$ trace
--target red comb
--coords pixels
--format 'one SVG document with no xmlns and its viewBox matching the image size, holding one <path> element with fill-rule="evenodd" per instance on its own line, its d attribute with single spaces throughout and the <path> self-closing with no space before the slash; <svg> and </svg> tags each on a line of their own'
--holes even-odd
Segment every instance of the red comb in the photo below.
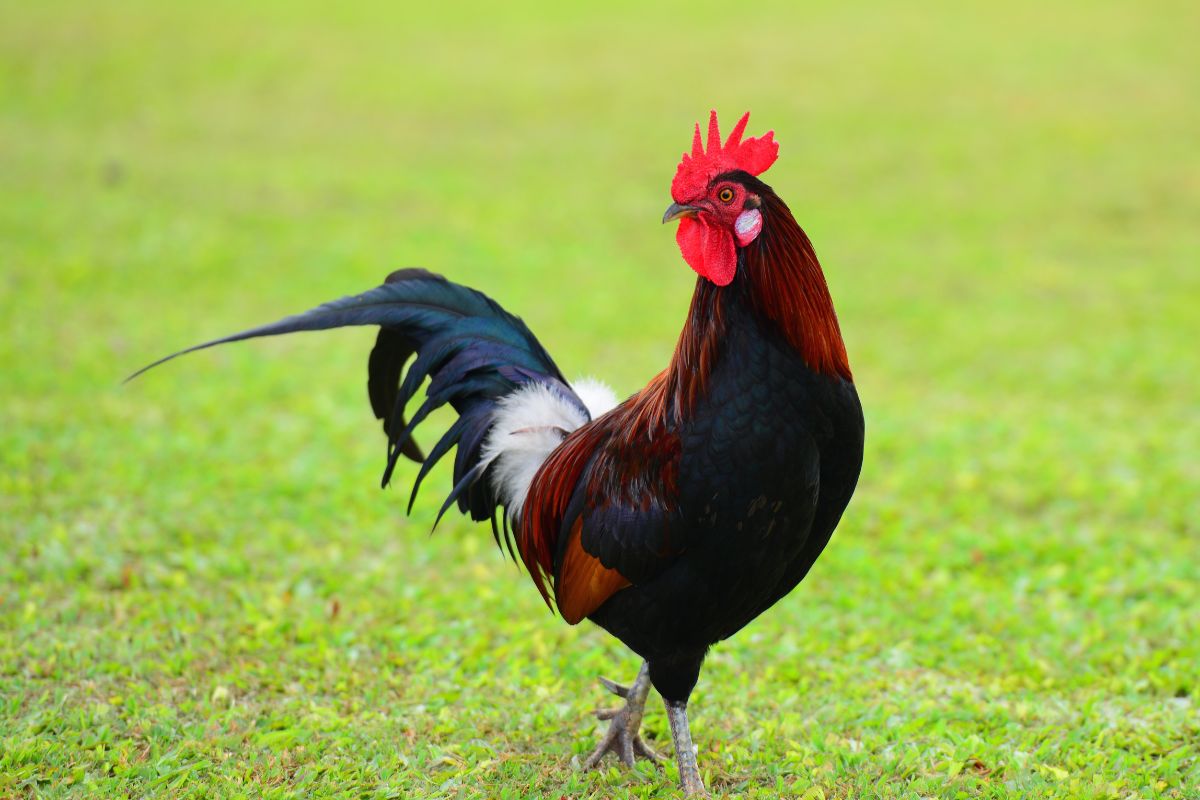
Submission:
<svg viewBox="0 0 1200 800">
<path fill-rule="evenodd" d="M 674 200 L 679 203 L 684 203 L 703 193 L 707 188 L 710 180 L 717 175 L 728 171 L 741 170 L 756 176 L 766 171 L 778 158 L 778 144 L 773 139 L 773 130 L 762 136 L 741 140 L 749 118 L 749 112 L 743 115 L 722 147 L 716 111 L 710 111 L 707 146 L 707 153 L 702 145 L 700 126 L 696 124 L 691 153 L 684 154 L 672 182 L 671 193 Z"/>
</svg>

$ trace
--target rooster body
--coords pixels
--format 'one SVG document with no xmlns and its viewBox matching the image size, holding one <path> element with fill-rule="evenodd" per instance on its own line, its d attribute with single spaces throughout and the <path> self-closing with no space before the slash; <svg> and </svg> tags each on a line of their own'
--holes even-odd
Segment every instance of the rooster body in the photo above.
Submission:
<svg viewBox="0 0 1200 800">
<path fill-rule="evenodd" d="M 672 555 L 654 560 L 653 569 L 640 559 L 626 568 L 641 580 L 613 595 L 588 616 L 649 661 L 651 681 L 667 701 L 686 701 L 697 679 L 703 657 L 712 644 L 727 639 L 792 590 L 801 581 L 824 548 L 850 497 L 861 465 L 862 417 L 853 384 L 829 381 L 808 371 L 799 356 L 762 324 L 736 297 L 727 310 L 731 333 L 722 344 L 710 381 L 712 387 L 697 403 L 691 417 L 678 427 L 680 441 L 677 507 L 662 543 Z M 612 558 L 619 571 L 625 559 L 637 559 L 640 554 L 619 553 Z M 607 416 L 592 425 L 606 426 Z M 607 552 L 597 547 L 602 562 Z"/>
<path fill-rule="evenodd" d="M 455 448 L 453 486 L 438 517 L 454 504 L 475 520 L 490 520 L 494 537 L 525 564 L 542 596 L 572 625 L 588 617 L 646 660 L 630 688 L 605 683 L 627 701 L 624 708 L 602 716 L 613 724 L 587 765 L 613 751 L 627 764 L 637 755 L 656 757 L 637 735 L 651 685 L 666 701 L 684 791 L 705 794 L 688 730 L 686 707 L 708 648 L 738 631 L 798 585 L 821 553 L 851 498 L 862 465 L 863 417 L 828 290 L 811 245 L 782 200 L 756 177 L 775 160 L 773 134 L 741 142 L 745 116 L 723 146 L 712 115 L 707 153 L 698 132 L 671 185 L 674 201 L 663 221 L 681 220 L 677 237 L 685 259 L 699 274 L 688 317 L 670 365 L 643 390 L 618 405 L 607 390 L 592 384 L 570 384 L 526 325 L 481 293 L 422 270 L 401 270 L 375 290 L 181 352 L 246 338 L 354 325 L 381 327 L 369 361 L 369 400 L 390 441 L 383 483 L 389 482 L 401 454 L 421 464 L 412 497 L 433 465 Z M 459 418 L 425 456 L 412 439 L 413 430 L 433 409 L 449 404 Z M 427 378 L 426 399 L 407 421 L 404 410 Z"/>
</svg>

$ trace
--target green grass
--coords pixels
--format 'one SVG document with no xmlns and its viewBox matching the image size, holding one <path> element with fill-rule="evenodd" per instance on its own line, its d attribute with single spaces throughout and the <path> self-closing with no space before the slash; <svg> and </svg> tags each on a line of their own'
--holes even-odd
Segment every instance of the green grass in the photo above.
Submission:
<svg viewBox="0 0 1200 800">
<path fill-rule="evenodd" d="M 201 353 L 121 387 L 120 377 L 163 352 L 372 286 L 391 268 L 420 264 L 487 291 L 530 323 L 569 375 L 594 372 L 629 393 L 666 363 L 694 280 L 658 219 L 691 123 L 715 105 L 727 120 L 750 107 L 753 129 L 775 128 L 783 154 L 768 176 L 816 242 L 835 295 L 868 419 L 867 463 L 858 492 L 829 550 L 800 589 L 709 658 L 691 707 L 702 769 L 717 793 L 750 798 L 1194 798 L 1200 790 L 1200 369 L 1200 159 L 1200 23 L 1193 3 L 1017 2 L 992 7 L 750 3 L 604 10 L 373 5 L 129 2 L 6 4 L 0 16 L 0 797 L 270 797 L 590 798 L 671 796 L 675 766 L 581 773 L 576 765 L 595 739 L 596 674 L 631 679 L 638 661 L 596 628 L 564 626 L 482 530 L 454 518 L 426 535 L 446 473 L 434 475 L 411 521 L 402 516 L 403 489 L 377 490 L 385 445 L 364 399 L 367 330 L 303 336 Z M 653 741 L 670 748 L 659 705 L 646 720 Z"/>
</svg>

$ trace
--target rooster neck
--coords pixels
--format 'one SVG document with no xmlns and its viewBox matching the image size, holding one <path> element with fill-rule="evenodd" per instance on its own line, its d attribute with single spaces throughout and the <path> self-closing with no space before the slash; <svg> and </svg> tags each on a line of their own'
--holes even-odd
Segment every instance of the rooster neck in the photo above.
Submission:
<svg viewBox="0 0 1200 800">
<path fill-rule="evenodd" d="M 669 366 L 628 404 L 624 435 L 633 440 L 675 427 L 688 418 L 702 394 L 727 342 L 732 319 L 750 316 L 764 323 L 762 329 L 782 338 L 815 374 L 852 381 L 852 375 L 829 290 L 812 245 L 782 200 L 767 185 L 745 176 L 758 185 L 753 187 L 763 200 L 763 232 L 750 246 L 738 250 L 737 276 L 728 286 L 720 287 L 700 276 L 697 280 L 688 315 Z"/>
</svg>

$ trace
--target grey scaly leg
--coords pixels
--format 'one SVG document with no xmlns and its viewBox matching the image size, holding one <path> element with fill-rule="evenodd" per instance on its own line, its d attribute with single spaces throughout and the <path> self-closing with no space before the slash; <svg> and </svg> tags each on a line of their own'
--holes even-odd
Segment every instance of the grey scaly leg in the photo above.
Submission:
<svg viewBox="0 0 1200 800">
<path fill-rule="evenodd" d="M 665 701 L 666 708 L 676 752 L 676 758 L 681 786 L 686 797 L 709 797 L 699 773 L 695 751 L 690 734 L 686 710 L 686 702 L 678 703 Z"/>
<path fill-rule="evenodd" d="M 642 757 L 657 762 L 662 758 L 641 739 L 639 731 L 644 714 L 645 704 L 651 687 L 648 664 L 644 662 L 632 686 L 625 687 L 603 678 L 599 680 L 610 691 L 627 701 L 621 709 L 596 711 L 599 720 L 611 720 L 607 733 L 584 763 L 584 769 L 592 769 L 598 765 L 606 753 L 613 752 L 625 766 L 633 766 L 635 757 Z"/>
</svg>

